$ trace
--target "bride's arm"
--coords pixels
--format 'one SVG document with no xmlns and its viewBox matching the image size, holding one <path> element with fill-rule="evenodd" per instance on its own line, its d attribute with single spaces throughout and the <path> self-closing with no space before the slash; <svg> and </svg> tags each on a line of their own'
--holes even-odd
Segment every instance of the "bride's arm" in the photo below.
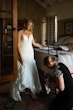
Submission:
<svg viewBox="0 0 73 110">
<path fill-rule="evenodd" d="M 36 42 L 35 43 L 34 37 L 32 42 L 33 46 L 40 48 L 45 47 L 40 44 Z"/>
<path fill-rule="evenodd" d="M 18 46 L 17 44 L 18 48 L 18 52 L 20 60 L 20 61 L 23 65 L 24 60 L 23 60 L 21 52 L 20 45 L 22 34 L 22 30 L 18 32 Z"/>
</svg>

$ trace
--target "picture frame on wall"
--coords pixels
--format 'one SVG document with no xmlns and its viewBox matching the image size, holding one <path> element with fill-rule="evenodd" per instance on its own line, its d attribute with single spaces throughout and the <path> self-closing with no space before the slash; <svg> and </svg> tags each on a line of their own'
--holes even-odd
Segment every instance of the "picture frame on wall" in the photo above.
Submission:
<svg viewBox="0 0 73 110">
<path fill-rule="evenodd" d="M 73 33 L 73 22 L 65 22 L 64 27 L 64 31 L 65 35 L 72 35 Z"/>
</svg>

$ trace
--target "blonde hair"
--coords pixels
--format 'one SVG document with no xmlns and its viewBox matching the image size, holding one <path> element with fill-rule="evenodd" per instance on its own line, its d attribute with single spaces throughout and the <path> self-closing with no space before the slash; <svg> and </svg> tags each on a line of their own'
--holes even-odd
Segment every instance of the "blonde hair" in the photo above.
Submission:
<svg viewBox="0 0 73 110">
<path fill-rule="evenodd" d="M 57 57 L 56 56 L 48 55 L 50 56 L 46 56 L 44 59 L 44 65 L 47 66 L 51 63 L 49 62 L 53 62 L 57 60 Z"/>
<path fill-rule="evenodd" d="M 32 27 L 34 27 L 34 23 L 33 23 L 32 19 L 26 19 L 25 17 L 23 25 L 23 29 L 27 29 L 27 28 L 30 22 L 31 24 L 32 22 Z"/>
</svg>

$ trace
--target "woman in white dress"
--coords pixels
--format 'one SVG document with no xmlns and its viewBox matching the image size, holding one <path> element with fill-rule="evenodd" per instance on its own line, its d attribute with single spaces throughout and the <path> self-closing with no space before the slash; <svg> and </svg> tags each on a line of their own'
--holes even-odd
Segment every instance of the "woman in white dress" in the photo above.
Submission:
<svg viewBox="0 0 73 110">
<path fill-rule="evenodd" d="M 24 24 L 23 29 L 18 32 L 18 49 L 19 57 L 17 65 L 18 65 L 18 75 L 16 79 L 13 83 L 12 89 L 11 93 L 12 91 L 12 98 L 17 101 L 21 100 L 21 97 L 20 92 L 26 91 L 24 90 L 27 88 L 31 90 L 31 95 L 32 97 L 36 97 L 36 93 L 39 93 L 41 90 L 42 89 L 39 77 L 38 72 L 36 65 L 36 63 L 34 57 L 34 53 L 33 46 L 39 47 L 39 48 L 43 46 L 41 45 L 40 44 L 35 42 L 33 36 L 32 32 L 31 31 L 33 27 L 33 22 L 30 20 L 25 19 L 24 22 Z"/>
</svg>

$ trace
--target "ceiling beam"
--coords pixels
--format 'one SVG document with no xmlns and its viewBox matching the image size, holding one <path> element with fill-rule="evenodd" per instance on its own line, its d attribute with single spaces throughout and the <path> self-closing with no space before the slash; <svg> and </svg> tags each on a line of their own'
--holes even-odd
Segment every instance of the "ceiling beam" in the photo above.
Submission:
<svg viewBox="0 0 73 110">
<path fill-rule="evenodd" d="M 35 0 L 36 2 L 40 4 L 43 8 L 47 9 L 46 5 L 44 4 L 46 3 L 43 3 L 39 0 Z"/>
</svg>

